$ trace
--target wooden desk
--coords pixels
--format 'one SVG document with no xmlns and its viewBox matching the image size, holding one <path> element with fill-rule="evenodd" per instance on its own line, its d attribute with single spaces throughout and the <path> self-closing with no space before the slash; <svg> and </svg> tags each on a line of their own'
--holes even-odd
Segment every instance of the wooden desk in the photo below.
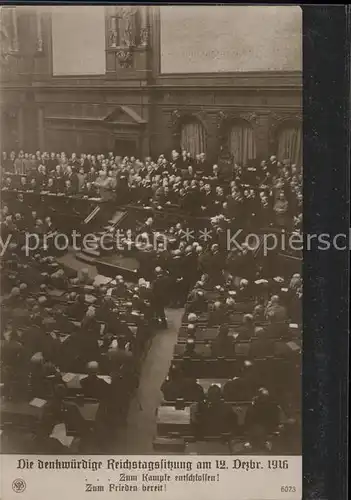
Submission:
<svg viewBox="0 0 351 500">
<path fill-rule="evenodd" d="M 157 431 L 158 435 L 168 435 L 172 433 L 182 435 L 187 435 L 191 434 L 191 413 L 190 406 L 187 406 L 183 409 L 177 409 L 173 406 L 162 406 L 157 409 L 156 417 Z"/>
<path fill-rule="evenodd" d="M 174 405 L 174 403 L 163 401 L 164 406 L 160 406 L 157 410 L 157 429 L 158 435 L 163 436 L 172 435 L 170 434 L 185 436 L 193 436 L 193 431 L 191 428 L 191 406 L 194 404 L 190 402 L 184 402 L 185 408 L 182 410 L 177 410 Z M 242 402 L 228 402 L 238 417 L 238 424 L 240 427 L 244 426 L 246 413 L 251 403 L 250 401 L 244 401 Z M 281 421 L 283 421 L 283 413 L 281 416 Z M 222 438 L 218 435 L 218 439 Z"/>
<path fill-rule="evenodd" d="M 216 379 L 218 378 L 210 379 L 201 378 L 197 379 L 198 384 L 200 384 L 206 394 L 210 386 L 215 384 L 220 386 L 222 389 L 224 385 L 228 380 L 227 378 L 221 379 Z"/>
<path fill-rule="evenodd" d="M 2 401 L 0 410 L 1 418 L 1 423 L 4 424 L 8 423 L 13 424 L 17 424 L 26 427 L 30 427 L 37 424 L 43 417 L 46 409 L 48 405 L 47 400 L 42 407 L 38 407 L 30 405 L 29 402 L 6 401 Z"/>
<path fill-rule="evenodd" d="M 65 404 L 68 405 L 75 406 L 79 411 L 84 420 L 90 424 L 95 423 L 98 410 L 99 410 L 99 406 L 100 406 L 98 402 L 86 402 L 82 401 L 82 404 L 75 402 L 77 401 L 72 401 L 64 400 Z"/>
<path fill-rule="evenodd" d="M 210 342 L 217 337 L 219 331 L 219 327 L 197 327 L 195 335 L 195 341 L 201 341 Z M 188 332 L 187 327 L 182 326 L 179 331 L 179 335 L 178 337 L 179 341 L 184 340 L 185 342 L 188 338 Z M 229 333 L 233 338 L 234 341 L 239 335 L 235 332 L 235 328 L 230 328 Z"/>
<path fill-rule="evenodd" d="M 211 347 L 209 344 L 196 342 L 195 352 L 199 355 L 199 357 L 207 358 L 211 358 L 212 356 L 212 352 Z M 181 344 L 176 344 L 174 348 L 174 357 L 183 359 L 186 346 L 186 342 Z"/>
<path fill-rule="evenodd" d="M 172 360 L 171 365 L 181 367 L 187 375 L 203 378 L 231 378 L 240 374 L 241 364 L 236 358 L 229 359 L 222 359 L 206 358 L 202 359 L 182 358 L 176 358 Z"/>
<path fill-rule="evenodd" d="M 80 383 L 82 379 L 87 377 L 88 375 L 87 374 L 77 373 L 72 373 L 68 372 L 66 373 L 62 373 L 62 378 L 64 382 L 65 382 L 68 389 L 74 390 L 78 390 L 82 388 L 81 383 Z M 98 375 L 98 378 L 105 380 L 108 384 L 111 384 L 111 377 L 107 375 Z"/>
</svg>

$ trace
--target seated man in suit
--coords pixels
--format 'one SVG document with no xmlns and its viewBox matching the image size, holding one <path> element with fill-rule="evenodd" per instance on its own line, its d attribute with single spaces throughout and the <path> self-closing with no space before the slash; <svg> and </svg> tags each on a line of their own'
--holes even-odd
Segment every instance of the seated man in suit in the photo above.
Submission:
<svg viewBox="0 0 351 500">
<path fill-rule="evenodd" d="M 253 363 L 249 361 L 245 361 L 243 368 L 239 376 L 231 379 L 226 382 L 223 388 L 223 396 L 226 401 L 250 401 L 256 392 L 257 390 L 257 383 L 255 369 Z"/>
<path fill-rule="evenodd" d="M 36 397 L 45 399 L 51 397 L 56 386 L 63 383 L 59 370 L 52 362 L 44 360 L 46 359 L 40 351 L 31 357 L 30 362 L 30 385 L 32 397 Z"/>
<path fill-rule="evenodd" d="M 188 375 L 186 371 L 183 382 L 182 393 L 182 398 L 186 401 L 195 401 L 199 402 L 203 401 L 205 396 L 204 391 L 201 385 L 197 381 L 197 379 L 193 376 Z"/>
<path fill-rule="evenodd" d="M 253 315 L 254 321 L 257 325 L 257 323 L 261 323 L 266 321 L 265 317 L 265 313 L 264 306 L 261 304 L 257 304 L 254 308 Z"/>
<path fill-rule="evenodd" d="M 196 331 L 197 329 L 195 324 L 191 323 L 190 322 L 187 326 L 187 338 L 190 339 L 195 339 L 196 337 Z"/>
<path fill-rule="evenodd" d="M 265 329 L 265 335 L 267 338 L 274 339 L 284 339 L 288 340 L 289 339 L 291 334 L 290 335 L 289 325 L 285 322 L 278 322 L 274 321 L 274 319 L 269 312 L 268 317 L 268 324 Z"/>
<path fill-rule="evenodd" d="M 194 431 L 199 438 L 206 436 L 226 434 L 232 434 L 237 430 L 238 424 L 238 417 L 234 412 L 230 404 L 223 401 L 221 390 L 217 385 L 212 385 L 208 390 L 206 399 L 205 400 L 195 404 L 191 409 L 192 418 L 191 419 L 194 427 Z"/>
<path fill-rule="evenodd" d="M 228 297 L 225 302 L 225 308 L 227 312 L 228 318 L 230 318 L 233 313 L 234 313 L 236 309 L 235 308 L 235 301 L 233 297 Z"/>
<path fill-rule="evenodd" d="M 250 284 L 248 280 L 246 279 L 241 279 L 239 285 L 239 286 L 236 292 L 236 301 L 239 302 L 244 302 L 251 299 L 252 294 L 250 288 Z M 244 246 L 244 245 L 245 244 L 241 245 Z"/>
<path fill-rule="evenodd" d="M 224 384 L 223 389 L 223 396 L 225 401 L 237 402 L 240 401 L 245 401 L 246 397 L 245 390 L 245 380 L 241 377 L 234 377 L 229 380 Z"/>
<path fill-rule="evenodd" d="M 253 315 L 249 314 L 245 314 L 243 317 L 242 324 L 238 329 L 239 336 L 239 340 L 249 340 L 253 337 L 256 336 L 256 328 L 254 324 L 254 319 Z"/>
<path fill-rule="evenodd" d="M 68 317 L 74 319 L 78 321 L 82 321 L 84 316 L 85 316 L 87 310 L 87 306 L 85 303 L 85 295 L 83 294 L 79 294 L 74 297 L 74 302 L 68 306 L 68 307 L 66 311 Z"/>
<path fill-rule="evenodd" d="M 79 435 L 83 435 L 88 429 L 87 424 L 75 403 L 67 401 L 65 401 L 67 394 L 67 387 L 63 384 L 58 384 L 55 388 L 53 397 L 45 408 L 43 420 L 44 424 L 45 425 L 54 427 L 57 424 L 64 423 L 68 432 L 73 432 Z"/>
<path fill-rule="evenodd" d="M 125 283 L 123 278 L 120 274 L 115 277 L 115 284 L 112 291 L 112 296 L 118 298 L 123 298 L 128 296 L 128 289 L 126 283 Z"/>
<path fill-rule="evenodd" d="M 192 313 L 202 313 L 207 311 L 208 310 L 208 306 L 203 290 L 196 290 L 196 292 L 193 297 L 191 301 L 187 304 L 186 309 L 187 312 Z"/>
<path fill-rule="evenodd" d="M 87 363 L 92 360 L 100 360 L 100 351 L 97 339 L 92 335 L 86 334 L 88 333 L 82 328 L 71 334 L 69 338 L 62 344 L 60 359 L 60 366 L 63 371 L 76 372 L 83 372 Z"/>
<path fill-rule="evenodd" d="M 251 404 L 247 411 L 245 418 L 245 426 L 248 433 L 257 426 L 262 427 L 266 433 L 271 433 L 277 430 L 280 422 L 280 412 L 279 407 L 271 397 L 267 389 L 263 388 L 259 388 L 257 395 L 253 399 Z"/>
<path fill-rule="evenodd" d="M 109 394 L 110 386 L 106 381 L 98 377 L 99 368 L 99 364 L 95 361 L 90 361 L 87 365 L 87 371 L 88 375 L 80 381 L 81 386 L 85 397 L 89 397 L 98 399 L 102 400 L 107 398 Z"/>
<path fill-rule="evenodd" d="M 54 287 L 60 289 L 66 290 L 68 287 L 68 280 L 63 269 L 59 269 L 52 274 L 51 273 L 50 280 L 51 282 Z"/>
<path fill-rule="evenodd" d="M 197 352 L 196 351 L 196 346 L 195 339 L 193 338 L 188 338 L 186 343 L 183 356 L 185 357 L 183 358 L 190 358 L 199 359 L 203 356 Z M 188 327 L 190 326 L 194 326 L 192 325 L 188 325 Z"/>
<path fill-rule="evenodd" d="M 93 306 L 89 306 L 87 311 L 81 323 L 81 328 L 85 331 L 87 335 L 90 335 L 94 337 L 94 338 L 98 338 L 100 335 L 100 326 L 96 318 L 96 310 Z"/>
<path fill-rule="evenodd" d="M 210 309 L 209 316 L 209 326 L 213 326 L 220 325 L 226 323 L 227 323 L 227 312 L 225 307 L 224 304 L 219 301 L 216 301 Z"/>
<path fill-rule="evenodd" d="M 270 320 L 273 324 L 273 322 L 277 323 L 282 322 L 287 320 L 287 311 L 285 307 L 280 303 L 280 299 L 278 295 L 273 295 L 267 305 L 265 315 L 266 313 L 266 318 Z"/>
<path fill-rule="evenodd" d="M 174 401 L 179 398 L 183 398 L 183 388 L 184 376 L 181 369 L 175 366 L 171 366 L 169 373 L 161 387 L 161 391 L 165 400 L 168 401 Z"/>
<path fill-rule="evenodd" d="M 229 328 L 227 324 L 223 324 L 219 327 L 217 336 L 212 343 L 212 355 L 215 357 L 229 357 L 233 356 L 233 337 L 229 333 Z"/>
</svg>

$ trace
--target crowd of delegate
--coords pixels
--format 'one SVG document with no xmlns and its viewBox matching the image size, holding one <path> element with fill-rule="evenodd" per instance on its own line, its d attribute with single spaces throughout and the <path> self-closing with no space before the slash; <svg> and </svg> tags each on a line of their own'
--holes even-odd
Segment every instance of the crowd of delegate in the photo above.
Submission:
<svg viewBox="0 0 351 500">
<path fill-rule="evenodd" d="M 210 350 L 209 357 L 218 361 L 227 356 L 236 358 L 236 345 L 254 340 L 261 359 L 272 358 L 275 340 L 289 341 L 296 337 L 289 324 L 300 325 L 301 275 L 280 277 L 246 246 L 228 253 L 223 237 L 226 227 L 237 219 L 248 228 L 254 224 L 299 230 L 302 219 L 302 171 L 287 161 L 281 163 L 274 157 L 250 169 L 235 165 L 230 169 L 211 166 L 202 154 L 192 159 L 186 152 L 173 152 L 169 161 L 162 155 L 154 163 L 149 157 L 142 162 L 134 158 L 120 158 L 113 155 L 76 155 L 37 153 L 2 154 L 2 190 L 14 193 L 11 202 L 2 203 L 0 216 L 2 242 L 11 234 L 11 242 L 1 260 L 2 372 L 2 392 L 8 404 L 36 400 L 45 402 L 39 425 L 31 425 L 29 439 L 18 444 L 18 451 L 71 453 L 73 444 L 68 447 L 55 435 L 54 428 L 64 421 L 66 425 L 66 433 L 77 438 L 79 450 L 101 450 L 110 443 L 113 432 L 125 423 L 130 399 L 138 385 L 141 363 L 154 329 L 159 325 L 167 327 L 166 307 L 186 307 L 185 320 L 186 333 L 183 356 L 185 360 L 203 358 L 197 347 L 205 348 L 198 336 L 201 329 L 201 314 L 206 316 L 206 327 L 216 328 L 216 335 L 204 345 Z M 182 211 L 194 216 L 208 217 L 213 236 L 210 241 L 185 241 L 183 220 L 166 230 L 170 244 L 147 247 L 140 254 L 139 281 L 137 285 L 125 282 L 121 276 L 100 283 L 92 281 L 85 271 L 74 273 L 64 267 L 56 257 L 42 250 L 28 257 L 22 252 L 23 232 L 28 230 L 46 234 L 57 229 L 50 217 L 50 206 L 42 205 L 39 212 L 29 208 L 21 195 L 26 191 L 59 193 L 64 196 L 99 198 L 119 204 L 131 203 L 166 211 L 168 206 L 178 205 Z M 182 365 L 172 368 L 162 389 L 165 400 L 182 399 L 194 402 L 193 423 L 199 436 L 206 434 L 204 421 L 210 420 L 213 426 L 229 428 L 233 435 L 237 430 L 236 418 L 226 404 L 227 383 L 221 390 L 212 385 L 205 390 L 196 382 L 197 374 Z M 277 401 L 283 393 L 272 395 L 277 381 L 263 385 L 256 370 L 254 384 L 246 381 L 247 368 L 256 364 L 249 351 L 245 353 L 237 379 L 248 390 L 245 399 L 277 416 Z M 138 234 L 156 232 L 157 221 L 146 215 Z M 89 400 L 98 402 L 95 417 L 86 419 L 80 408 Z M 278 417 L 267 418 L 261 414 L 261 421 L 275 420 L 259 431 L 262 438 L 280 425 Z M 11 443 L 22 435 L 10 419 L 3 433 L 11 437 Z M 256 432 L 257 414 L 245 428 L 250 435 Z M 243 301 L 250 306 L 233 325 L 232 316 L 240 313 Z M 232 384 L 239 385 L 235 377 L 227 376 Z M 215 294 L 215 300 L 207 298 L 209 293 Z"/>
<path fill-rule="evenodd" d="M 302 169 L 286 160 L 279 162 L 275 156 L 259 163 L 253 161 L 251 166 L 219 164 L 211 165 L 203 152 L 193 157 L 185 151 L 173 151 L 168 159 L 162 154 L 154 162 L 149 156 L 142 161 L 134 157 L 119 157 L 110 152 L 106 155 L 76 154 L 38 152 L 31 154 L 20 151 L 17 155 L 13 152 L 2 154 L 1 166 L 2 180 L 2 189 L 39 192 L 59 193 L 69 196 L 78 196 L 90 198 L 100 197 L 105 200 L 116 200 L 119 205 L 132 204 L 162 209 L 176 204 L 185 212 L 195 216 L 212 216 L 223 214 L 229 218 L 239 220 L 245 218 L 247 225 L 254 222 L 259 226 L 275 225 L 292 229 L 299 229 L 302 221 Z"/>
<path fill-rule="evenodd" d="M 226 280 L 219 280 L 215 270 L 208 274 L 203 274 L 189 293 L 182 322 L 169 373 L 161 388 L 164 400 L 159 410 L 157 447 L 165 440 L 169 447 L 169 437 L 177 435 L 198 440 L 229 439 L 232 447 L 238 453 L 261 453 L 288 454 L 300 452 L 300 370 L 302 278 L 297 272 L 289 280 L 278 276 L 268 279 L 247 280 L 238 276 L 226 275 Z M 187 407 L 189 422 L 184 414 L 184 428 L 179 423 L 171 428 L 169 421 L 178 412 L 180 416 Z M 169 416 L 163 420 L 164 412 Z"/>
</svg>

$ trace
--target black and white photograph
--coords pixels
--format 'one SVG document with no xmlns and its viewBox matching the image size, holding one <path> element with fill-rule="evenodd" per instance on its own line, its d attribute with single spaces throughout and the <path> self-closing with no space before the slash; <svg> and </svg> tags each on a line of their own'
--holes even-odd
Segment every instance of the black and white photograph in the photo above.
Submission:
<svg viewBox="0 0 351 500">
<path fill-rule="evenodd" d="M 18 478 L 11 478 L 9 489 L 15 495 L 27 488 L 23 473 L 38 456 L 43 457 L 36 466 L 47 470 L 94 468 L 94 456 L 106 456 L 107 467 L 122 473 L 108 491 L 157 491 L 142 473 L 165 473 L 168 467 L 182 478 L 191 471 L 211 494 L 210 475 L 221 471 L 193 470 L 187 464 L 197 456 L 223 456 L 235 468 L 265 469 L 268 481 L 274 470 L 283 472 L 290 458 L 301 457 L 302 257 L 303 192 L 302 81 L 302 9 L 296 5 L 68 5 L 36 6 L 1 5 L 0 103 L 1 199 L 0 225 L 1 305 L 1 454 L 16 455 Z M 286 483 L 284 498 L 301 498 L 301 469 L 297 468 L 296 482 Z M 122 465 L 134 457 L 157 460 L 158 467 Z M 101 483 L 93 492 L 107 492 L 108 485 Z M 280 490 L 266 498 L 283 498 Z"/>
</svg>

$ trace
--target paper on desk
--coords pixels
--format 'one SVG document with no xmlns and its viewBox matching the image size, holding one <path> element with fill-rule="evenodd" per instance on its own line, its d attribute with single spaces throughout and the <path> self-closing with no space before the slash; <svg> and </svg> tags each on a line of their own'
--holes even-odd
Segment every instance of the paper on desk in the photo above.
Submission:
<svg viewBox="0 0 351 500">
<path fill-rule="evenodd" d="M 42 408 L 47 402 L 47 401 L 40 398 L 34 398 L 34 399 L 30 401 L 29 405 L 34 406 L 32 407 Z"/>
<path fill-rule="evenodd" d="M 300 349 L 300 348 L 295 342 L 291 341 L 289 342 L 287 342 L 287 347 L 288 345 L 290 349 L 294 351 L 296 351 Z"/>
<path fill-rule="evenodd" d="M 297 329 L 298 328 L 298 324 L 294 323 L 290 323 L 289 326 L 290 328 Z"/>
<path fill-rule="evenodd" d="M 66 383 L 68 383 L 75 378 L 75 374 L 73 373 L 68 372 L 63 375 L 62 380 Z"/>
<path fill-rule="evenodd" d="M 95 285 L 101 285 L 101 284 L 105 285 L 111 282 L 113 280 L 110 278 L 106 277 L 102 275 L 98 275 L 95 277 L 94 284 Z"/>
<path fill-rule="evenodd" d="M 107 375 L 98 375 L 98 379 L 99 378 L 103 380 L 109 384 L 111 384 L 112 380 L 111 382 L 111 377 Z"/>
<path fill-rule="evenodd" d="M 61 424 L 56 424 L 50 436 L 51 437 L 56 439 L 59 441 L 65 446 L 69 447 L 71 444 L 74 438 L 73 436 L 67 436 L 66 431 L 66 427 L 64 423 L 59 423 Z"/>
</svg>

